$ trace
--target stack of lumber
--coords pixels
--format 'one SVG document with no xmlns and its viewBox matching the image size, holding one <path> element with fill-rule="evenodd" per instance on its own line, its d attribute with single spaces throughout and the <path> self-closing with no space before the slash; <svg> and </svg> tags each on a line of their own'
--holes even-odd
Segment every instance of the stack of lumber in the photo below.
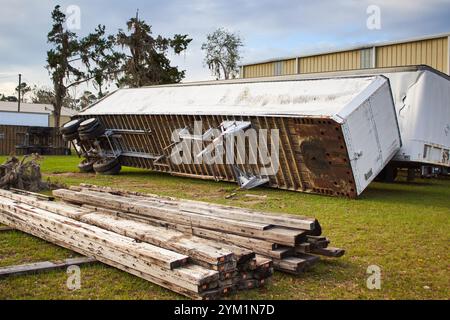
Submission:
<svg viewBox="0 0 450 320">
<path fill-rule="evenodd" d="M 318 255 L 333 257 L 339 257 L 344 254 L 344 250 L 338 248 L 328 247 L 330 240 L 321 235 L 322 231 L 319 222 L 315 219 L 293 214 L 276 214 L 241 208 L 155 195 L 119 190 L 107 187 L 102 187 L 82 184 L 78 186 L 74 186 L 67 190 L 55 190 L 53 194 L 68 202 L 80 205 L 95 210 L 138 221 L 195 236 L 236 246 L 250 250 L 262 257 L 272 260 L 275 270 L 296 274 L 301 273 L 319 261 Z"/>
<path fill-rule="evenodd" d="M 250 289 L 264 285 L 273 272 L 271 261 L 256 258 L 253 251 L 228 245 L 220 245 L 216 242 L 192 236 L 187 236 L 180 232 L 150 225 L 145 223 L 126 219 L 95 211 L 62 203 L 49 201 L 0 189 L 0 222 L 53 243 L 140 277 L 178 293 L 194 299 L 216 299 L 234 290 Z"/>
<path fill-rule="evenodd" d="M 216 299 L 233 291 L 257 288 L 265 285 L 272 275 L 274 268 L 281 271 L 298 274 L 318 261 L 317 255 L 336 257 L 343 255 L 344 250 L 328 247 L 329 240 L 322 236 L 319 223 L 314 219 L 290 215 L 276 215 L 244 209 L 199 202 L 124 191 L 88 185 L 57 190 L 52 193 L 64 201 L 58 202 L 28 194 L 0 190 L 0 223 L 31 234 L 140 277 L 178 293 L 196 299 Z"/>
</svg>

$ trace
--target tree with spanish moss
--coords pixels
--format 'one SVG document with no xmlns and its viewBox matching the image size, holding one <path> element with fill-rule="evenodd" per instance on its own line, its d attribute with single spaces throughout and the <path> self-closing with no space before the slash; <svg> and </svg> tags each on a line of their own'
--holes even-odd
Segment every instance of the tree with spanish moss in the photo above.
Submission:
<svg viewBox="0 0 450 320">
<path fill-rule="evenodd" d="M 238 64 L 241 58 L 240 49 L 243 45 L 242 40 L 238 34 L 230 32 L 223 28 L 219 28 L 212 33 L 207 35 L 207 41 L 200 47 L 206 52 L 204 62 L 218 80 L 222 78 L 227 79 L 235 78 L 239 72 Z"/>
<path fill-rule="evenodd" d="M 179 54 L 186 50 L 192 39 L 188 38 L 188 35 L 176 34 L 171 38 L 162 37 L 161 35 L 153 36 L 151 26 L 137 16 L 127 22 L 127 32 L 120 30 L 117 35 L 117 44 L 121 46 L 127 52 L 124 64 L 123 75 L 119 82 L 119 86 L 139 87 L 149 85 L 176 83 L 181 81 L 185 76 L 185 70 L 179 70 L 177 66 L 171 66 L 171 62 L 167 56 L 170 49 L 174 54 Z"/>
<path fill-rule="evenodd" d="M 114 36 L 107 36 L 105 32 L 105 27 L 100 25 L 96 28 L 94 32 L 81 39 L 72 31 L 66 28 L 66 17 L 59 5 L 56 5 L 51 15 L 53 22 L 52 28 L 47 37 L 47 41 L 52 47 L 47 53 L 47 67 L 53 83 L 53 92 L 54 96 L 52 102 L 54 108 L 55 126 L 59 126 L 61 110 L 67 96 L 70 88 L 74 87 L 86 82 L 93 81 L 102 95 L 102 86 L 107 82 L 113 80 L 121 70 L 122 53 L 118 53 L 114 50 L 115 42 Z"/>
</svg>

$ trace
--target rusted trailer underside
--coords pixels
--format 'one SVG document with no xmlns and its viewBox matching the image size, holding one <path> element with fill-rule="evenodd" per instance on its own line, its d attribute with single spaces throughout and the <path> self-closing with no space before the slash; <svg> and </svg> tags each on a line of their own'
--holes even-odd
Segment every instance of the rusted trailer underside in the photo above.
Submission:
<svg viewBox="0 0 450 320">
<path fill-rule="evenodd" d="M 297 80 L 262 82 L 234 81 L 217 83 L 213 82 L 160 86 L 118 90 L 79 113 L 76 118 L 89 121 L 80 124 L 79 137 L 87 147 L 82 150 L 97 150 L 94 157 L 105 172 L 113 168 L 114 173 L 119 171 L 117 158 L 122 165 L 148 169 L 188 177 L 235 182 L 245 189 L 264 184 L 275 188 L 334 196 L 357 197 L 393 157 L 400 147 L 401 143 L 389 81 L 381 76 L 331 79 Z M 188 152 L 197 156 L 188 161 L 176 162 L 172 156 L 180 141 L 195 143 L 197 148 Z M 226 153 L 224 161 L 195 161 L 199 156 L 203 157 L 208 148 L 216 153 L 219 147 Z M 237 132 L 249 134 L 243 138 L 244 149 L 217 140 L 237 136 Z M 261 145 L 265 145 L 267 153 L 276 154 L 276 158 L 265 162 Z M 251 154 L 258 154 L 258 162 L 247 161 Z M 104 127 L 106 131 L 99 136 L 92 136 Z M 259 137 L 257 142 L 249 137 L 253 133 Z M 267 133 L 262 142 L 260 132 Z M 229 162 L 229 153 L 233 159 Z"/>
<path fill-rule="evenodd" d="M 120 158 L 123 165 L 170 173 L 175 175 L 222 181 L 237 182 L 231 165 L 225 164 L 185 164 L 177 165 L 170 161 L 170 147 L 173 143 L 171 134 L 176 130 L 182 128 L 194 128 L 194 121 L 202 121 L 203 127 L 203 132 L 211 128 L 218 128 L 222 122 L 231 120 L 244 121 L 249 121 L 256 130 L 263 129 L 278 129 L 280 141 L 279 162 L 279 169 L 276 175 L 270 176 L 268 185 L 275 188 L 337 196 L 356 197 L 356 188 L 342 131 L 340 125 L 330 118 L 316 118 L 258 117 L 206 115 L 197 116 L 191 115 L 98 115 L 97 117 L 106 127 L 120 136 L 116 139 L 120 144 L 121 154 Z M 255 165 L 243 164 L 237 164 L 243 172 L 259 175 L 259 169 Z M 79 118 L 88 119 L 88 115 Z"/>
</svg>

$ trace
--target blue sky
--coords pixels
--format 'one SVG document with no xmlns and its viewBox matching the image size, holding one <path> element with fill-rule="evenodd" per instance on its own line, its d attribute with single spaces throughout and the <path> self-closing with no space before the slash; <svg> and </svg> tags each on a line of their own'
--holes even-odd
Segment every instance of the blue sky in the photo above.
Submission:
<svg viewBox="0 0 450 320">
<path fill-rule="evenodd" d="M 108 0 L 53 1 L 45 0 L 0 0 L 0 93 L 12 94 L 16 83 L 16 74 L 22 73 L 24 80 L 30 84 L 49 85 L 50 81 L 47 72 L 44 68 L 47 48 L 46 35 L 51 26 L 50 13 L 53 7 L 59 3 L 63 9 L 70 5 L 78 5 L 81 11 L 81 28 L 78 32 L 81 36 L 89 33 L 97 24 L 105 24 L 109 33 L 116 33 L 119 28 L 124 28 L 128 18 L 135 15 L 136 9 L 140 9 L 140 17 L 152 25 L 154 33 L 170 36 L 176 33 L 187 33 L 194 39 L 187 53 L 177 57 L 172 57 L 173 64 L 187 71 L 186 81 L 211 79 L 210 71 L 203 65 L 203 54 L 200 47 L 208 33 L 219 27 L 223 27 L 240 34 L 244 41 L 243 62 L 315 52 L 380 41 L 394 40 L 439 33 L 450 32 L 450 0 L 392 0 L 345 0 L 313 1 L 219 0 L 215 1 L 199 0 L 186 1 L 180 0 L 153 1 L 133 0 L 124 1 Z M 369 5 L 377 5 L 381 11 L 381 30 L 369 30 L 366 25 L 368 17 L 366 10 Z"/>
</svg>

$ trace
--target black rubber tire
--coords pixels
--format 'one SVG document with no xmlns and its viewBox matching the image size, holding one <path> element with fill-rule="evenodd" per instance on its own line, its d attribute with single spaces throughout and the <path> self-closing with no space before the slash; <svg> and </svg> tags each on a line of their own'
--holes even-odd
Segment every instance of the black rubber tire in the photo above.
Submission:
<svg viewBox="0 0 450 320">
<path fill-rule="evenodd" d="M 94 166 L 95 160 L 83 159 L 78 165 L 79 171 L 83 173 L 93 173 L 94 171 L 93 164 Z"/>
<path fill-rule="evenodd" d="M 119 164 L 117 165 L 111 169 L 103 172 L 97 172 L 98 175 L 116 175 L 120 173 L 121 169 L 121 165 Z"/>
<path fill-rule="evenodd" d="M 111 170 L 117 166 L 120 165 L 120 162 L 118 157 L 114 158 L 104 158 L 99 160 L 94 163 L 93 167 L 95 171 L 95 172 L 100 173 L 106 172 Z"/>
<path fill-rule="evenodd" d="M 64 135 L 70 135 L 77 132 L 81 122 L 82 122 L 81 119 L 75 119 L 68 122 L 67 122 L 60 127 L 60 133 Z"/>
<path fill-rule="evenodd" d="M 88 131 L 88 130 L 93 128 L 99 124 L 99 122 L 97 118 L 90 118 L 81 122 L 79 126 L 78 131 Z"/>
<path fill-rule="evenodd" d="M 93 130 L 85 131 L 79 131 L 78 134 L 80 138 L 80 140 L 84 141 L 89 140 L 93 140 L 101 136 L 105 133 L 105 129 L 103 125 L 101 124 L 99 124 L 99 125 L 92 129 Z"/>
<path fill-rule="evenodd" d="M 100 123 L 96 123 L 95 125 L 89 127 L 83 128 L 79 128 L 78 131 L 80 133 L 90 133 L 97 130 L 99 127 L 103 127 Z"/>
<path fill-rule="evenodd" d="M 79 138 L 79 136 L 78 132 L 73 132 L 75 133 L 67 134 L 63 134 L 62 136 L 63 140 L 67 142 L 75 140 Z"/>
</svg>

